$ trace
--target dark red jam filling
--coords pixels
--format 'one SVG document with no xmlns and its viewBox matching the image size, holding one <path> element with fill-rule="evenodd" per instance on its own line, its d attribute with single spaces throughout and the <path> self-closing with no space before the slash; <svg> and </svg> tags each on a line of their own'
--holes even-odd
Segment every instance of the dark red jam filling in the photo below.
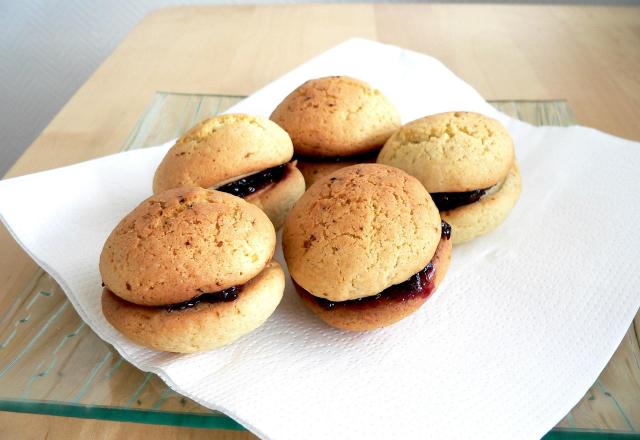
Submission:
<svg viewBox="0 0 640 440">
<path fill-rule="evenodd" d="M 419 297 L 427 298 L 432 293 L 435 288 L 435 273 L 436 269 L 431 261 L 424 268 L 403 282 L 389 287 L 381 292 L 375 295 L 357 299 L 344 301 L 333 301 L 312 295 L 300 286 L 293 280 L 295 286 L 300 294 L 313 300 L 319 305 L 326 310 L 333 310 L 340 307 L 345 307 L 353 309 L 364 309 L 375 306 L 384 301 L 389 301 L 402 302 Z M 450 240 L 452 227 L 446 221 L 441 221 L 441 239 Z"/>
<path fill-rule="evenodd" d="M 236 196 L 244 198 L 273 183 L 278 182 L 283 179 L 287 171 L 288 163 L 287 163 L 264 170 L 216 188 L 217 191 L 225 192 Z"/>
<path fill-rule="evenodd" d="M 452 229 L 451 225 L 444 221 L 441 221 L 441 238 L 446 240 L 450 240 L 451 234 Z"/>
<path fill-rule="evenodd" d="M 294 156 L 294 160 L 299 160 L 309 162 L 335 162 L 337 163 L 345 161 L 354 162 L 365 162 L 375 160 L 377 156 L 379 151 L 375 149 L 375 151 L 365 153 L 357 155 L 346 156 L 326 157 L 316 157 L 300 155 L 298 154 Z"/>
<path fill-rule="evenodd" d="M 191 308 L 202 302 L 208 303 L 231 302 L 237 299 L 239 294 L 242 290 L 243 286 L 234 286 L 218 292 L 208 293 L 203 293 L 203 294 L 184 302 L 163 306 L 159 306 L 165 308 L 167 312 L 179 311 Z"/>
<path fill-rule="evenodd" d="M 415 274 L 405 281 L 399 284 L 391 286 L 379 293 L 375 295 L 357 299 L 344 301 L 339 302 L 313 296 L 297 285 L 296 286 L 302 293 L 312 299 L 319 305 L 326 310 L 333 310 L 342 307 L 353 309 L 364 309 L 376 306 L 384 301 L 402 302 L 420 297 L 428 297 L 433 291 L 435 287 L 435 268 L 430 261 L 422 270 Z"/>
<path fill-rule="evenodd" d="M 486 192 L 490 188 L 488 188 L 465 192 L 450 192 L 432 193 L 430 194 L 439 211 L 446 211 L 454 209 L 458 207 L 470 204 L 478 201 Z"/>
</svg>

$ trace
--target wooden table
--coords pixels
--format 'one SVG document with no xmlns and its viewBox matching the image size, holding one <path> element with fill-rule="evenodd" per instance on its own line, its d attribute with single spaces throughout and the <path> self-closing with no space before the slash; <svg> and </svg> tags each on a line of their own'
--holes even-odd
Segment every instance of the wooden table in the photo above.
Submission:
<svg viewBox="0 0 640 440">
<path fill-rule="evenodd" d="M 116 152 L 156 90 L 245 95 L 254 91 L 314 55 L 352 36 L 366 37 L 428 53 L 440 59 L 488 99 L 567 99 L 579 122 L 629 139 L 640 140 L 640 7 L 482 5 L 305 5 L 166 8 L 150 15 L 141 22 L 80 89 L 8 172 L 9 177 L 60 166 Z M 87 435 L 115 436 L 120 432 L 144 432 L 160 438 L 212 436 L 213 431 L 179 428 L 167 428 L 0 413 L 0 437 L 39 437 L 71 427 Z M 0 295 L 12 295 L 22 289 L 38 267 L 0 226 Z M 215 438 L 250 437 L 245 433 L 215 432 Z"/>
</svg>

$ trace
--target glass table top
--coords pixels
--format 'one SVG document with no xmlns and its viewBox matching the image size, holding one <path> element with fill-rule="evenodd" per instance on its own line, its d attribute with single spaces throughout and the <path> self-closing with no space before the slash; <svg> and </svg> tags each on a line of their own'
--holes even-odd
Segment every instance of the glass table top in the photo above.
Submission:
<svg viewBox="0 0 640 440">
<path fill-rule="evenodd" d="M 203 407 L 173 392 L 155 374 L 142 372 L 123 360 L 113 348 L 98 338 L 80 319 L 56 282 L 40 269 L 20 293 L 0 298 L 0 410 L 181 426 L 242 430 L 241 426 L 222 414 Z M 640 328 L 640 319 L 636 318 L 620 347 L 605 370 L 580 402 L 545 438 L 550 439 L 640 437 L 640 353 L 636 329 Z M 162 143 L 179 136 L 201 119 L 222 112 L 243 98 L 238 96 L 181 94 L 158 92 L 123 145 L 123 150 L 143 148 Z M 572 113 L 565 101 L 493 101 L 493 105 L 504 112 L 534 124 L 568 125 L 575 122 Z"/>
</svg>

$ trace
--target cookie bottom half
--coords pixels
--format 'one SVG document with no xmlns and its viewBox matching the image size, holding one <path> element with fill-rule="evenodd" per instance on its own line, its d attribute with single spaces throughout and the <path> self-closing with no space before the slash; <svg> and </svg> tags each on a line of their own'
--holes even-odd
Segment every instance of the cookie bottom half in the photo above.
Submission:
<svg viewBox="0 0 640 440">
<path fill-rule="evenodd" d="M 272 261 L 255 277 L 243 286 L 236 299 L 229 301 L 213 302 L 201 302 L 191 307 L 176 310 L 166 306 L 140 306 L 121 299 L 106 288 L 103 290 L 102 299 L 103 314 L 109 323 L 136 343 L 156 350 L 181 353 L 191 353 L 209 350 L 226 345 L 262 325 L 273 312 L 281 300 L 284 289 L 284 274 L 279 264 Z"/>
<path fill-rule="evenodd" d="M 281 180 L 245 197 L 246 201 L 256 206 L 265 212 L 277 230 L 282 226 L 289 212 L 297 201 L 305 191 L 305 181 L 303 175 L 295 163 L 288 163 L 286 171 Z"/>
<path fill-rule="evenodd" d="M 430 263 L 434 272 L 432 281 L 433 285 L 427 288 L 431 289 L 425 295 L 408 295 L 402 298 L 396 294 L 391 298 L 382 295 L 366 302 L 348 301 L 329 307 L 322 300 L 315 297 L 294 282 L 298 293 L 304 305 L 327 324 L 342 330 L 359 331 L 366 331 L 389 326 L 403 319 L 418 310 L 435 291 L 447 272 L 451 260 L 452 240 L 442 238 Z M 455 236 L 455 228 L 452 235 Z"/>
<path fill-rule="evenodd" d="M 450 210 L 441 212 L 441 218 L 452 226 L 454 233 L 452 237 L 453 244 L 463 243 L 491 231 L 500 225 L 507 217 L 515 205 L 519 197 L 521 189 L 521 180 L 520 173 L 517 163 L 514 163 L 507 176 L 498 189 L 482 197 L 478 201 Z"/>
<path fill-rule="evenodd" d="M 378 151 L 364 155 L 339 158 L 302 158 L 298 159 L 297 165 L 304 177 L 307 188 L 325 176 L 334 172 L 342 168 L 362 163 L 375 163 Z"/>
</svg>

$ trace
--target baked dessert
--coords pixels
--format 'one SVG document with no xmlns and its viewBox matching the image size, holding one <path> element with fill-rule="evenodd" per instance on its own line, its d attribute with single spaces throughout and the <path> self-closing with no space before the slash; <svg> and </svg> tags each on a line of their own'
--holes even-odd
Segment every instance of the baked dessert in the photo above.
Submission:
<svg viewBox="0 0 640 440">
<path fill-rule="evenodd" d="M 271 259 L 274 252 L 276 240 L 274 227 L 261 210 L 239 198 L 225 193 L 198 188 L 179 188 L 163 192 L 145 200 L 122 220 L 107 238 L 101 254 L 99 266 L 104 285 L 102 304 L 104 316 L 117 330 L 141 345 L 163 351 L 186 353 L 208 350 L 225 345 L 260 326 L 273 312 L 282 298 L 284 287 L 284 274 L 279 265 Z"/>
<path fill-rule="evenodd" d="M 289 210 L 305 190 L 303 177 L 292 158 L 293 150 L 291 139 L 278 125 L 265 118 L 241 114 L 226 114 L 204 120 L 183 135 L 168 152 L 156 170 L 153 183 L 153 190 L 156 194 L 172 188 L 183 187 L 201 187 L 225 192 L 241 197 L 262 209 L 278 229 Z"/>
<path fill-rule="evenodd" d="M 321 177 L 343 167 L 364 162 L 374 162 L 377 152 L 396 129 L 400 128 L 400 117 L 394 106 L 381 92 L 362 81 L 345 76 L 334 76 L 310 80 L 301 85 L 285 98 L 276 108 L 271 115 L 271 119 L 287 131 L 291 137 L 299 165 L 308 187 Z"/>
<path fill-rule="evenodd" d="M 453 243 L 462 243 L 493 230 L 506 218 L 514 206 L 520 194 L 521 181 L 512 140 L 506 128 L 497 121 L 481 114 L 466 112 L 450 112 L 425 117 L 408 123 L 390 137 L 378 156 L 377 162 L 397 167 L 417 178 L 425 187 L 440 210 L 442 219 L 450 224 L 455 232 Z"/>
<path fill-rule="evenodd" d="M 404 318 L 421 307 L 441 282 L 448 268 L 451 256 L 451 227 L 442 223 L 438 210 L 419 180 L 396 168 L 375 164 L 360 164 L 341 169 L 317 181 L 302 197 L 290 212 L 283 229 L 283 252 L 292 278 L 303 303 L 315 314 L 328 324 L 341 329 L 357 331 L 369 330 L 390 325 Z"/>
</svg>

